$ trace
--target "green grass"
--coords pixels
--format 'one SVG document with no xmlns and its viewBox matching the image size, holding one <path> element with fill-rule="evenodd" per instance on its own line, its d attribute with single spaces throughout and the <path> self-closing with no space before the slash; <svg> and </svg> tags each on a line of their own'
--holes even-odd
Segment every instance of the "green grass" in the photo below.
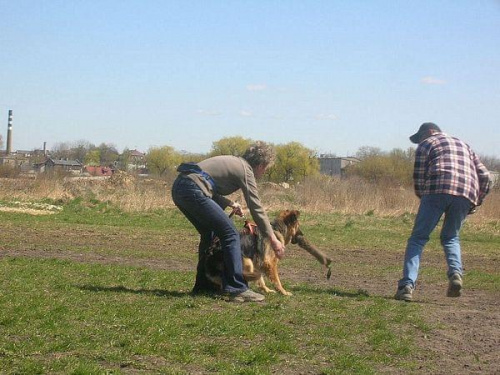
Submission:
<svg viewBox="0 0 500 375">
<path fill-rule="evenodd" d="M 1 212 L 0 250 L 15 251 L 16 255 L 0 257 L 0 374 L 124 374 L 137 372 L 175 374 L 206 373 L 229 374 L 313 373 L 324 374 L 372 374 L 393 371 L 419 373 L 415 352 L 433 356 L 418 347 L 415 338 L 424 336 L 436 328 L 427 320 L 422 305 L 396 302 L 386 294 L 372 295 L 361 289 L 340 287 L 333 283 L 313 283 L 289 278 L 284 280 L 285 286 L 294 296 L 269 295 L 263 304 L 232 304 L 221 298 L 189 296 L 194 277 L 197 237 L 193 228 L 176 209 L 142 213 L 124 213 L 105 201 L 76 199 L 65 205 L 55 202 L 43 202 L 61 205 L 62 209 L 53 215 L 41 216 Z M 383 278 L 395 281 L 389 287 L 391 293 L 401 271 L 400 264 L 363 260 L 348 255 L 368 251 L 381 256 L 398 252 L 402 260 L 405 242 L 411 230 L 413 217 L 407 214 L 397 218 L 368 215 L 311 215 L 305 212 L 301 216 L 302 228 L 311 242 L 328 252 L 340 250 L 348 253 L 340 264 L 335 264 L 334 275 L 342 272 L 369 278 Z M 464 251 L 488 260 L 500 246 L 499 223 L 491 222 L 464 228 L 462 237 Z M 498 271 L 487 269 L 468 269 L 466 276 L 467 287 L 498 293 L 500 282 Z M 316 272 L 320 266 L 312 259 L 290 253 L 282 269 L 301 273 L 306 269 Z M 428 283 L 442 282 L 444 270 L 433 264 L 421 270 Z M 433 253 L 442 252 L 436 232 L 425 251 Z"/>
<path fill-rule="evenodd" d="M 370 215 L 344 215 L 336 213 L 328 214 L 315 214 L 301 213 L 301 219 L 304 231 L 311 240 L 318 245 L 328 246 L 331 242 L 340 248 L 361 249 L 365 248 L 403 251 L 411 232 L 415 215 L 405 214 L 398 217 L 381 217 Z M 461 240 L 463 249 L 474 253 L 492 255 L 496 253 L 500 247 L 500 220 L 494 220 L 479 225 L 466 222 L 461 233 Z M 442 221 L 431 235 L 430 241 L 426 246 L 426 251 L 442 251 L 439 239 L 439 234 L 441 227 Z"/>
<path fill-rule="evenodd" d="M 302 227 L 307 236 L 319 246 L 324 245 L 328 246 L 332 243 L 341 248 L 360 249 L 364 248 L 400 251 L 405 245 L 413 225 L 414 215 L 406 213 L 398 217 L 379 217 L 372 214 L 360 215 L 344 215 L 336 213 L 326 214 L 310 214 L 302 211 L 301 216 Z M 10 222 L 56 223 L 83 224 L 101 226 L 144 228 L 151 230 L 192 230 L 191 226 L 179 211 L 175 209 L 133 213 L 126 213 L 115 207 L 111 203 L 90 199 L 77 198 L 64 205 L 58 201 L 45 200 L 37 203 L 50 204 L 62 207 L 62 211 L 54 215 L 38 216 L 0 212 L 0 218 L 8 217 Z M 466 251 L 469 244 L 472 252 L 478 250 L 482 254 L 494 254 L 500 246 L 500 219 L 491 221 L 479 225 L 466 223 L 461 233 L 463 247 Z M 440 225 L 432 234 L 426 249 L 441 251 L 439 240 Z M 11 202 L 0 201 L 0 205 L 16 206 Z M 236 218 L 236 225 L 241 227 L 244 219 Z M 475 245 L 481 244 L 480 248 Z"/>
<path fill-rule="evenodd" d="M 10 373 L 81 373 L 124 372 L 128 367 L 165 373 L 213 372 L 222 373 L 270 373 L 290 358 L 298 368 L 310 366 L 322 369 L 327 374 L 342 370 L 367 370 L 382 365 L 413 366 L 404 359 L 413 348 L 412 337 L 416 332 L 428 329 L 422 321 L 416 328 L 418 305 L 401 304 L 381 298 L 367 296 L 362 293 L 312 288 L 308 285 L 298 285 L 293 289 L 296 295 L 292 298 L 271 295 L 265 304 L 234 304 L 212 297 L 191 297 L 188 292 L 193 278 L 193 273 L 151 270 L 145 268 L 102 265 L 55 260 L 33 260 L 21 258 L 3 258 L 0 262 L 0 271 L 3 276 L 0 300 L 0 367 Z"/>
<path fill-rule="evenodd" d="M 472 270 L 466 273 L 466 278 L 467 284 L 471 287 L 491 291 L 500 292 L 500 275 L 497 270 L 496 274 L 492 272 L 487 272 L 479 270 Z"/>
</svg>

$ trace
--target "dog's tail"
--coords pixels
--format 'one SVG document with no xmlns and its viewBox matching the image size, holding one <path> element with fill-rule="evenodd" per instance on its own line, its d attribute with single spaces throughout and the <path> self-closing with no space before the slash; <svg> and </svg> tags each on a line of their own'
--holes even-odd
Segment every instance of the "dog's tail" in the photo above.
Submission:
<svg viewBox="0 0 500 375">
<path fill-rule="evenodd" d="M 255 267 L 254 263 L 251 259 L 243 257 L 245 258 L 242 259 L 243 263 L 243 275 L 246 281 L 255 281 L 261 278 L 262 274 L 259 270 L 260 268 L 259 266 Z"/>
<path fill-rule="evenodd" d="M 256 281 L 260 279 L 262 275 L 262 273 L 255 271 L 251 273 L 248 273 L 244 272 L 244 276 L 245 280 L 250 282 L 251 281 Z"/>
</svg>

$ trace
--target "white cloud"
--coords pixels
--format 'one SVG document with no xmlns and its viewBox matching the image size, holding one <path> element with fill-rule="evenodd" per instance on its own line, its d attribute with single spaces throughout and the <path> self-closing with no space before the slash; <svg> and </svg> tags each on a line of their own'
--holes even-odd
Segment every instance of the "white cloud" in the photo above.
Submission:
<svg viewBox="0 0 500 375">
<path fill-rule="evenodd" d="M 422 78 L 421 82 L 425 84 L 434 85 L 441 85 L 446 84 L 446 81 L 442 79 L 436 78 L 431 76 L 427 76 L 427 77 Z"/>
<path fill-rule="evenodd" d="M 320 114 L 315 116 L 315 118 L 318 120 L 323 120 L 334 121 L 338 119 L 338 117 L 334 114 Z"/>
<path fill-rule="evenodd" d="M 197 111 L 197 113 L 203 116 L 220 116 L 222 113 L 218 111 L 212 110 L 201 110 L 201 109 Z"/>
<path fill-rule="evenodd" d="M 262 91 L 267 89 L 267 86 L 264 84 L 250 84 L 246 86 L 246 89 L 249 91 Z"/>
<path fill-rule="evenodd" d="M 250 112 L 245 110 L 241 110 L 239 114 L 241 115 L 239 116 L 246 117 L 251 117 L 254 115 Z"/>
</svg>

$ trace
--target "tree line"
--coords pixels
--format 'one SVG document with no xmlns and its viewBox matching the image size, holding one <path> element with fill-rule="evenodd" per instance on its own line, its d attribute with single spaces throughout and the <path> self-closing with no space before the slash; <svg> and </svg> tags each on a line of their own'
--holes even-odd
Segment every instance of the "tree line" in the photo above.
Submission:
<svg viewBox="0 0 500 375">
<path fill-rule="evenodd" d="M 226 137 L 214 142 L 209 152 L 205 154 L 190 153 L 183 151 L 179 151 L 169 145 L 152 147 L 145 153 L 145 164 L 149 173 L 156 176 L 163 177 L 174 174 L 176 168 L 180 163 L 189 161 L 198 162 L 208 157 L 220 155 L 228 155 L 241 156 L 254 140 L 237 136 L 232 137 Z M 308 176 L 319 174 L 319 163 L 316 152 L 297 142 L 291 142 L 283 145 L 275 145 L 276 153 L 276 161 L 273 167 L 268 170 L 265 177 L 268 181 L 285 182 L 299 182 Z M 87 141 L 82 140 L 72 143 L 57 143 L 50 152 L 50 156 L 55 159 L 78 160 L 86 165 L 95 166 L 108 166 L 125 171 L 129 170 L 131 150 L 126 149 L 120 154 L 114 145 L 103 143 L 97 146 Z"/>
<path fill-rule="evenodd" d="M 405 150 L 397 148 L 387 152 L 376 147 L 364 146 L 359 148 L 355 155 L 359 162 L 353 164 L 346 168 L 344 175 L 348 177 L 356 176 L 374 183 L 386 182 L 402 186 L 411 186 L 415 153 L 415 148 L 411 147 Z M 238 136 L 223 138 L 214 142 L 209 152 L 205 154 L 190 153 L 183 151 L 179 151 L 168 145 L 150 148 L 144 155 L 144 163 L 147 167 L 148 173 L 160 177 L 172 176 L 180 163 L 189 161 L 198 162 L 208 157 L 220 155 L 228 155 L 241 156 L 255 140 Z M 267 181 L 278 182 L 299 183 L 306 178 L 320 173 L 319 157 L 317 153 L 298 142 L 275 145 L 276 155 L 275 164 L 267 170 L 265 178 Z M 84 140 L 71 143 L 57 143 L 49 155 L 55 159 L 67 159 L 78 160 L 86 165 L 95 166 L 109 166 L 119 170 L 130 171 L 132 150 L 125 148 L 121 154 L 113 144 L 102 143 L 97 146 Z M 482 156 L 482 160 L 490 170 L 500 171 L 500 159 L 492 156 Z"/>
<path fill-rule="evenodd" d="M 221 155 L 225 155 L 242 156 L 246 150 L 255 140 L 239 136 L 233 137 L 226 137 L 214 142 L 208 154 L 194 154 L 178 152 L 173 148 L 169 146 L 155 147 L 150 148 L 146 155 L 146 159 L 148 167 L 151 173 L 162 176 L 175 171 L 176 166 L 183 162 L 190 161 L 197 162 L 209 157 Z M 319 174 L 319 162 L 316 153 L 296 141 L 281 145 L 275 145 L 276 155 L 276 160 L 273 166 L 267 170 L 265 179 L 269 181 L 280 182 L 299 182 L 308 176 Z"/>
</svg>

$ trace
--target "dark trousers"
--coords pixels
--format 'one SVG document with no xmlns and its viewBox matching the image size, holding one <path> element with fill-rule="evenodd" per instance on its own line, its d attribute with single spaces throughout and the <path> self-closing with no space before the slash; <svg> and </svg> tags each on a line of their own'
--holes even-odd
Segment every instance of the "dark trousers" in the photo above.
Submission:
<svg viewBox="0 0 500 375">
<path fill-rule="evenodd" d="M 239 293 L 248 289 L 247 283 L 243 277 L 240 238 L 239 234 L 233 222 L 219 205 L 213 200 L 205 195 L 192 179 L 183 176 L 179 176 L 175 181 L 172 188 L 172 197 L 175 204 L 194 226 L 200 234 L 199 257 L 196 282 L 193 292 L 197 292 L 204 288 L 203 284 L 207 285 L 204 273 L 203 254 L 209 247 L 214 235 L 220 239 L 223 252 L 224 268 L 222 276 L 223 291 L 230 293 Z"/>
</svg>

